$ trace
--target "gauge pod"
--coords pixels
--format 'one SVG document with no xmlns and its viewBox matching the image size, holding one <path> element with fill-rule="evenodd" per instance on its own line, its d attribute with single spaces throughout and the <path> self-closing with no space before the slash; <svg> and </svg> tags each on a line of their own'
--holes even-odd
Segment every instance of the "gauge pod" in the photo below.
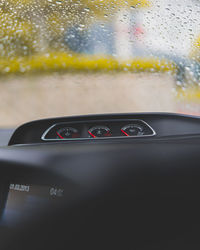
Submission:
<svg viewBox="0 0 200 250">
<path fill-rule="evenodd" d="M 95 139 L 105 139 L 114 138 L 131 137 L 135 137 L 154 136 L 155 132 L 145 121 L 133 119 L 116 119 L 114 120 L 108 120 L 82 121 L 70 122 L 54 124 L 43 134 L 41 139 L 44 141 L 57 141 L 72 140 Z"/>
</svg>

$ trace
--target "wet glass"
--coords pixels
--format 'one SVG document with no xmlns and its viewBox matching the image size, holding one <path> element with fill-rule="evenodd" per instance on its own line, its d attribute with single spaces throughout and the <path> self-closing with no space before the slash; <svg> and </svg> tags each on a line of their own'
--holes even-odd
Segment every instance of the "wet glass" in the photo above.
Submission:
<svg viewBox="0 0 200 250">
<path fill-rule="evenodd" d="M 173 112 L 200 115 L 200 0 L 126 0 L 69 0 L 0 0 L 0 127 L 14 127 L 31 120 L 49 117 L 101 113 L 142 112 Z"/>
</svg>

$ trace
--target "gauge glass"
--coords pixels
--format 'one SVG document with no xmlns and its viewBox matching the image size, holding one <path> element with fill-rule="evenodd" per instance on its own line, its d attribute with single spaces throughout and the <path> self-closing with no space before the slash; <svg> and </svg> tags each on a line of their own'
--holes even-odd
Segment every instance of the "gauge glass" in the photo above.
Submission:
<svg viewBox="0 0 200 250">
<path fill-rule="evenodd" d="M 76 138 L 80 137 L 79 132 L 76 128 L 70 127 L 65 127 L 63 128 L 62 128 L 56 131 L 57 137 L 57 139 L 65 139 Z"/>
<path fill-rule="evenodd" d="M 127 125 L 122 128 L 121 129 L 122 134 L 125 136 L 139 136 L 144 135 L 144 129 L 141 125 L 135 124 L 129 124 Z"/>
<path fill-rule="evenodd" d="M 106 126 L 95 126 L 88 130 L 89 136 L 89 137 L 93 138 L 106 137 L 110 137 L 111 135 L 111 130 Z"/>
</svg>

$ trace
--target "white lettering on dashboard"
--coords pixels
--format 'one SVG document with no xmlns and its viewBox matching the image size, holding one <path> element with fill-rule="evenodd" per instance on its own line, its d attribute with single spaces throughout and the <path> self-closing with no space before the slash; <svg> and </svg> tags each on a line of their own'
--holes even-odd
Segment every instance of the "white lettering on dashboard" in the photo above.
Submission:
<svg viewBox="0 0 200 250">
<path fill-rule="evenodd" d="M 63 195 L 64 190 L 63 189 L 51 188 L 50 189 L 50 196 L 53 196 L 62 197 Z"/>
<path fill-rule="evenodd" d="M 31 187 L 27 185 L 15 184 L 10 184 L 10 188 L 9 186 L 10 190 L 13 190 L 23 192 L 29 192 L 30 188 Z"/>
</svg>

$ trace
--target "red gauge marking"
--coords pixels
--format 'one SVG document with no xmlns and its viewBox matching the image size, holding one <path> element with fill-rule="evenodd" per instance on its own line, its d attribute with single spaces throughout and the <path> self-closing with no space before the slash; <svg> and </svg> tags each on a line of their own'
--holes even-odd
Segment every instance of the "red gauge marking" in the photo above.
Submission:
<svg viewBox="0 0 200 250">
<path fill-rule="evenodd" d="M 106 137 L 111 136 L 111 133 L 109 131 L 105 134 L 103 135 Z"/>
<path fill-rule="evenodd" d="M 72 134 L 72 138 L 78 138 L 79 136 L 79 134 Z"/>
<path fill-rule="evenodd" d="M 95 134 L 94 136 L 90 131 L 87 132 L 94 138 L 96 138 Z"/>
<path fill-rule="evenodd" d="M 123 133 L 127 136 L 129 136 L 125 131 L 121 129 L 122 133 Z"/>
<path fill-rule="evenodd" d="M 56 134 L 61 138 L 59 139 L 64 139 L 64 137 L 62 137 L 57 131 Z"/>
</svg>

